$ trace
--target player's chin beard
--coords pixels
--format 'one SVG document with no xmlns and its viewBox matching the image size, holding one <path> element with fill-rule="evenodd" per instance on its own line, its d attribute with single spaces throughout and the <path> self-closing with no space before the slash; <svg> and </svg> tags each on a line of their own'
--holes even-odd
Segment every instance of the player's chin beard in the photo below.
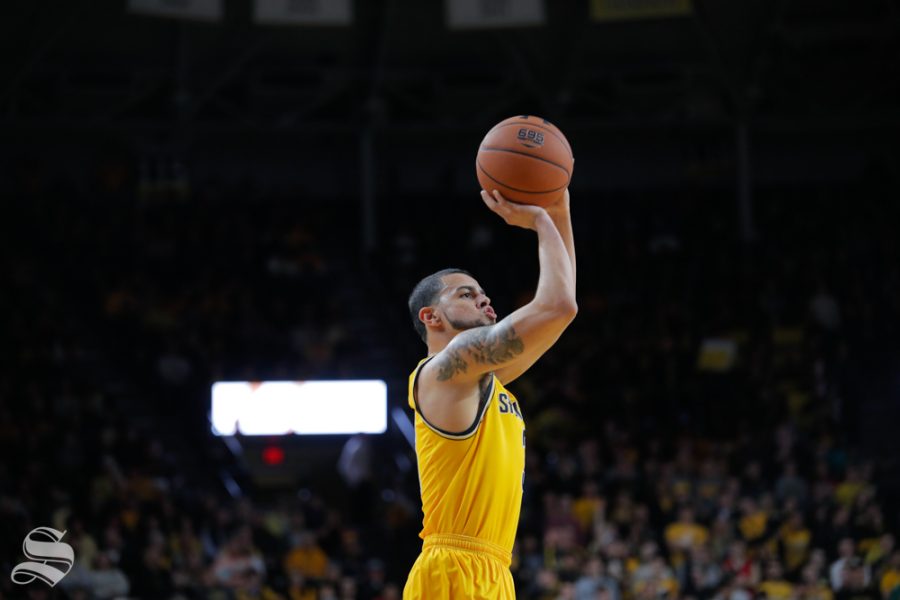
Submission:
<svg viewBox="0 0 900 600">
<path fill-rule="evenodd" d="M 447 320 L 454 329 L 459 330 L 464 330 L 491 325 L 492 321 L 486 316 L 480 320 L 464 321 L 448 319 Z"/>
</svg>

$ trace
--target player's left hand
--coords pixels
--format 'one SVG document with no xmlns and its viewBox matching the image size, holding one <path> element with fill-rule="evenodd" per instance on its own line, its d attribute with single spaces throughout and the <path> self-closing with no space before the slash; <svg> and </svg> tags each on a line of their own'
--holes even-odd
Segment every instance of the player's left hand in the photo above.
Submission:
<svg viewBox="0 0 900 600">
<path fill-rule="evenodd" d="M 536 205 L 522 204 L 517 203 L 506 200 L 498 190 L 494 190 L 492 195 L 482 189 L 481 193 L 482 199 L 487 207 L 492 211 L 500 216 L 507 224 L 533 230 L 537 229 L 537 220 L 543 216 L 546 220 L 547 214 L 544 208 Z"/>
</svg>

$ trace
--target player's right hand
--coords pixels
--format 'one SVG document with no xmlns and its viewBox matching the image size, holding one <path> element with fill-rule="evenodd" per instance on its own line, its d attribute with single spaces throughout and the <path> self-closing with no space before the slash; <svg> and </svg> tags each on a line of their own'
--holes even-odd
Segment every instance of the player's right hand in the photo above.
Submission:
<svg viewBox="0 0 900 600">
<path fill-rule="evenodd" d="M 536 230 L 536 222 L 542 215 L 547 216 L 546 210 L 540 206 L 516 203 L 506 200 L 498 190 L 494 190 L 492 195 L 482 189 L 481 194 L 482 199 L 489 209 L 500 216 L 507 224 L 533 230 Z"/>
</svg>

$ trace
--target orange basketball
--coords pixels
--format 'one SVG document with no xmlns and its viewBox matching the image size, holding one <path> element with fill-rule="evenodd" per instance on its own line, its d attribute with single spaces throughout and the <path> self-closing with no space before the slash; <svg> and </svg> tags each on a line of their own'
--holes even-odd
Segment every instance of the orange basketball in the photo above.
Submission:
<svg viewBox="0 0 900 600">
<path fill-rule="evenodd" d="M 561 131 L 547 120 L 534 116 L 523 115 L 505 119 L 492 128 L 483 139 L 479 148 L 476 161 L 476 174 L 481 187 L 490 193 L 496 188 L 508 200 L 547 207 L 558 199 L 570 182 L 574 163 L 571 146 Z"/>
</svg>

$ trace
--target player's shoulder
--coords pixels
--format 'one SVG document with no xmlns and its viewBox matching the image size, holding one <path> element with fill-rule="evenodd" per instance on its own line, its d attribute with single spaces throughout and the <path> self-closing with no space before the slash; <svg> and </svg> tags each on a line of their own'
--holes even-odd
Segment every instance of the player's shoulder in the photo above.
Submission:
<svg viewBox="0 0 900 600">
<path fill-rule="evenodd" d="M 430 355 L 419 360 L 416 365 L 410 373 L 410 377 L 413 378 L 418 377 L 423 367 L 424 366 L 433 359 L 437 355 Z"/>
<path fill-rule="evenodd" d="M 409 404 L 428 426 L 442 436 L 457 439 L 467 438 L 474 432 L 483 417 L 493 395 L 494 384 L 497 380 L 492 373 L 485 373 L 475 380 L 459 380 L 450 382 L 441 379 L 441 371 L 432 369 L 435 358 L 419 365 L 411 378 Z"/>
<path fill-rule="evenodd" d="M 457 350 L 449 346 L 425 359 L 417 366 L 414 376 L 418 381 L 420 386 L 424 384 L 432 388 L 459 390 L 470 390 L 478 386 L 487 376 L 488 380 L 494 376 L 492 372 L 485 373 L 473 368 L 466 360 L 462 358 Z"/>
<path fill-rule="evenodd" d="M 421 360 L 411 375 L 411 390 L 417 395 L 422 395 L 422 390 L 429 392 L 437 392 L 439 396 L 444 397 L 467 396 L 477 389 L 482 395 L 501 385 L 493 372 L 481 373 L 474 376 L 467 376 L 467 364 L 445 349 Z"/>
</svg>

